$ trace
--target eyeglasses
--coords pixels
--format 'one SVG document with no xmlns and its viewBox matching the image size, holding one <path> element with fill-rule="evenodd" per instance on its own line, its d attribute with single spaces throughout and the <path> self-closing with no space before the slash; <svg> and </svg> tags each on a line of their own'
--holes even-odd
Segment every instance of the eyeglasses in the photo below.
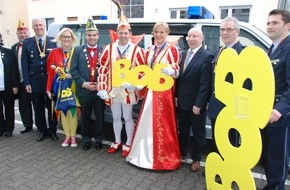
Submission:
<svg viewBox="0 0 290 190">
<path fill-rule="evenodd" d="M 236 28 L 220 28 L 220 32 L 225 32 L 225 30 L 228 34 L 229 33 L 233 31 L 238 29 Z"/>
<path fill-rule="evenodd" d="M 66 39 L 70 39 L 72 37 L 70 36 L 62 36 L 62 38 Z"/>
</svg>

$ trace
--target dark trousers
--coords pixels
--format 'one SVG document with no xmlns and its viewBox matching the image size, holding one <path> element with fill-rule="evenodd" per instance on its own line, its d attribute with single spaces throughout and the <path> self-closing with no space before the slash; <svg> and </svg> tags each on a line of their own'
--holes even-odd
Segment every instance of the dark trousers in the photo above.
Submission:
<svg viewBox="0 0 290 190">
<path fill-rule="evenodd" d="M 15 123 L 14 118 L 15 120 L 14 107 L 14 95 L 5 93 L 5 91 L 0 91 L 0 133 L 2 133 L 7 132 L 12 133 L 15 127 Z"/>
<path fill-rule="evenodd" d="M 89 96 L 85 97 L 79 97 L 79 99 L 81 106 L 81 131 L 82 139 L 84 143 L 90 142 L 93 136 L 95 138 L 96 142 L 102 142 L 103 138 L 103 134 L 104 114 L 105 103 L 94 93 Z M 95 118 L 94 129 L 91 128 L 91 121 L 92 111 L 93 111 Z M 93 133 L 94 130 L 94 135 Z"/>
<path fill-rule="evenodd" d="M 32 93 L 32 99 L 34 111 L 35 119 L 35 124 L 40 132 L 41 132 L 45 134 L 55 133 L 56 131 L 57 122 L 56 115 L 54 111 L 52 113 L 52 100 L 50 100 L 46 94 L 42 93 Z M 47 115 L 48 123 L 49 127 L 47 129 L 46 119 L 45 108 L 47 108 Z"/>
<path fill-rule="evenodd" d="M 206 142 L 206 132 L 205 128 L 206 118 L 206 113 L 205 109 L 201 109 L 200 114 L 201 115 L 196 115 L 191 111 L 186 111 L 180 108 L 179 109 L 179 138 L 180 148 L 182 156 L 186 156 L 189 148 L 189 146 L 192 153 L 191 157 L 193 161 L 200 161 Z M 190 129 L 192 129 L 192 133 L 193 137 L 192 141 L 190 141 Z M 191 144 L 189 143 L 192 142 Z"/>
<path fill-rule="evenodd" d="M 238 147 L 240 145 L 239 138 L 239 133 L 235 130 L 231 129 L 229 132 L 229 140 L 233 146 Z M 216 119 L 211 119 L 211 123 L 212 139 L 212 151 L 218 153 L 219 153 L 216 143 L 215 138 L 215 134 L 214 136 L 215 131 L 215 127 Z"/>
<path fill-rule="evenodd" d="M 262 189 L 267 190 L 285 190 L 285 180 L 287 179 L 289 166 L 288 167 L 289 162 L 290 136 L 290 132 L 289 127 L 285 126 L 281 127 L 275 126 L 267 126 L 262 130 L 261 130 L 263 146 L 262 158 L 262 162 L 265 172 L 267 180 L 267 185 Z"/>
<path fill-rule="evenodd" d="M 32 107 L 32 103 L 31 94 L 26 91 L 24 83 L 22 82 L 20 85 L 19 91 L 18 94 L 18 98 L 19 110 L 22 122 L 25 128 L 32 128 L 33 124 L 33 118 Z"/>
</svg>

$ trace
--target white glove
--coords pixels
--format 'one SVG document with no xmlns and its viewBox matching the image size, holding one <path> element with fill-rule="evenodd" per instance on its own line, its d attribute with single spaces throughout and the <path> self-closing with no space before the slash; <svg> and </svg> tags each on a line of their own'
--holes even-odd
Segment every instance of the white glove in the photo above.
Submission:
<svg viewBox="0 0 290 190">
<path fill-rule="evenodd" d="M 136 86 L 137 90 L 141 90 L 145 87 L 144 86 L 138 85 Z"/>
<path fill-rule="evenodd" d="M 129 83 L 122 83 L 122 87 L 126 88 L 127 89 L 132 91 L 132 89 L 133 91 L 135 87 L 131 84 Z"/>
<path fill-rule="evenodd" d="M 172 76 L 174 74 L 175 70 L 171 67 L 166 67 L 168 68 L 162 68 L 161 72 L 162 70 L 162 74 L 163 73 L 169 76 Z"/>
<path fill-rule="evenodd" d="M 100 90 L 97 94 L 101 99 L 106 100 L 104 99 L 109 99 L 108 95 L 106 90 Z"/>
</svg>

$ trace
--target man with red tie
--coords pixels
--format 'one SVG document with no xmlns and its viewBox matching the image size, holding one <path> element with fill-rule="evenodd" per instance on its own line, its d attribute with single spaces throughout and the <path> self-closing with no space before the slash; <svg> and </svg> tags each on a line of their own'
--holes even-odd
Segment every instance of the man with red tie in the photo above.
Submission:
<svg viewBox="0 0 290 190">
<path fill-rule="evenodd" d="M 21 57 L 23 41 L 25 39 L 30 35 L 28 28 L 27 28 L 22 20 L 19 19 L 17 30 L 17 32 L 16 32 L 19 42 L 15 43 L 11 48 L 17 61 L 18 61 L 18 66 L 20 78 L 20 85 L 18 95 L 18 100 L 19 110 L 22 122 L 25 129 L 21 131 L 20 130 L 21 134 L 24 134 L 28 132 L 32 131 L 33 124 L 32 103 L 31 94 L 26 91 L 25 86 L 23 81 L 23 77 L 21 65 Z"/>
<path fill-rule="evenodd" d="M 97 81 L 98 73 L 97 71 L 99 55 L 101 52 L 101 48 L 97 46 L 98 41 L 100 36 L 97 28 L 91 19 L 88 19 L 86 30 L 86 43 L 88 44 L 76 47 L 72 59 L 70 72 L 77 84 L 77 96 L 79 99 L 81 106 L 81 132 L 83 143 L 83 149 L 86 151 L 90 149 L 91 143 L 92 138 L 94 137 L 96 142 L 95 146 L 97 150 L 101 150 L 102 148 L 103 131 L 104 115 L 104 111 L 105 105 L 102 100 L 97 94 Z M 95 116 L 96 122 L 95 120 L 94 130 L 91 130 L 91 120 L 92 110 Z M 94 131 L 94 134 L 91 132 Z"/>
</svg>

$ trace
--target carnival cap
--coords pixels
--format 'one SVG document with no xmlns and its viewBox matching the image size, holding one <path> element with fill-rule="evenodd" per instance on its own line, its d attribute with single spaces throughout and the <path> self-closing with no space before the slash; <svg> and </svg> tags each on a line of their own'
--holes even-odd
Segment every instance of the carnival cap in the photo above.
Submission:
<svg viewBox="0 0 290 190">
<path fill-rule="evenodd" d="M 131 30 L 131 28 L 127 18 L 125 15 L 121 15 L 121 17 L 119 19 L 119 23 L 117 29 L 118 30 L 127 29 Z"/>
<path fill-rule="evenodd" d="M 131 30 L 131 28 L 127 18 L 125 15 L 125 13 L 120 2 L 118 1 L 120 0 L 112 0 L 113 3 L 117 6 L 119 11 L 120 11 L 120 15 L 119 22 L 117 28 L 117 32 L 118 30 L 127 29 Z"/>
<path fill-rule="evenodd" d="M 18 24 L 17 30 L 27 30 L 28 28 L 25 24 L 21 19 L 19 19 Z"/>
<path fill-rule="evenodd" d="M 98 32 L 98 29 L 94 23 L 92 19 L 88 19 L 86 27 L 86 31 L 85 29 L 86 32 L 93 31 Z"/>
</svg>

